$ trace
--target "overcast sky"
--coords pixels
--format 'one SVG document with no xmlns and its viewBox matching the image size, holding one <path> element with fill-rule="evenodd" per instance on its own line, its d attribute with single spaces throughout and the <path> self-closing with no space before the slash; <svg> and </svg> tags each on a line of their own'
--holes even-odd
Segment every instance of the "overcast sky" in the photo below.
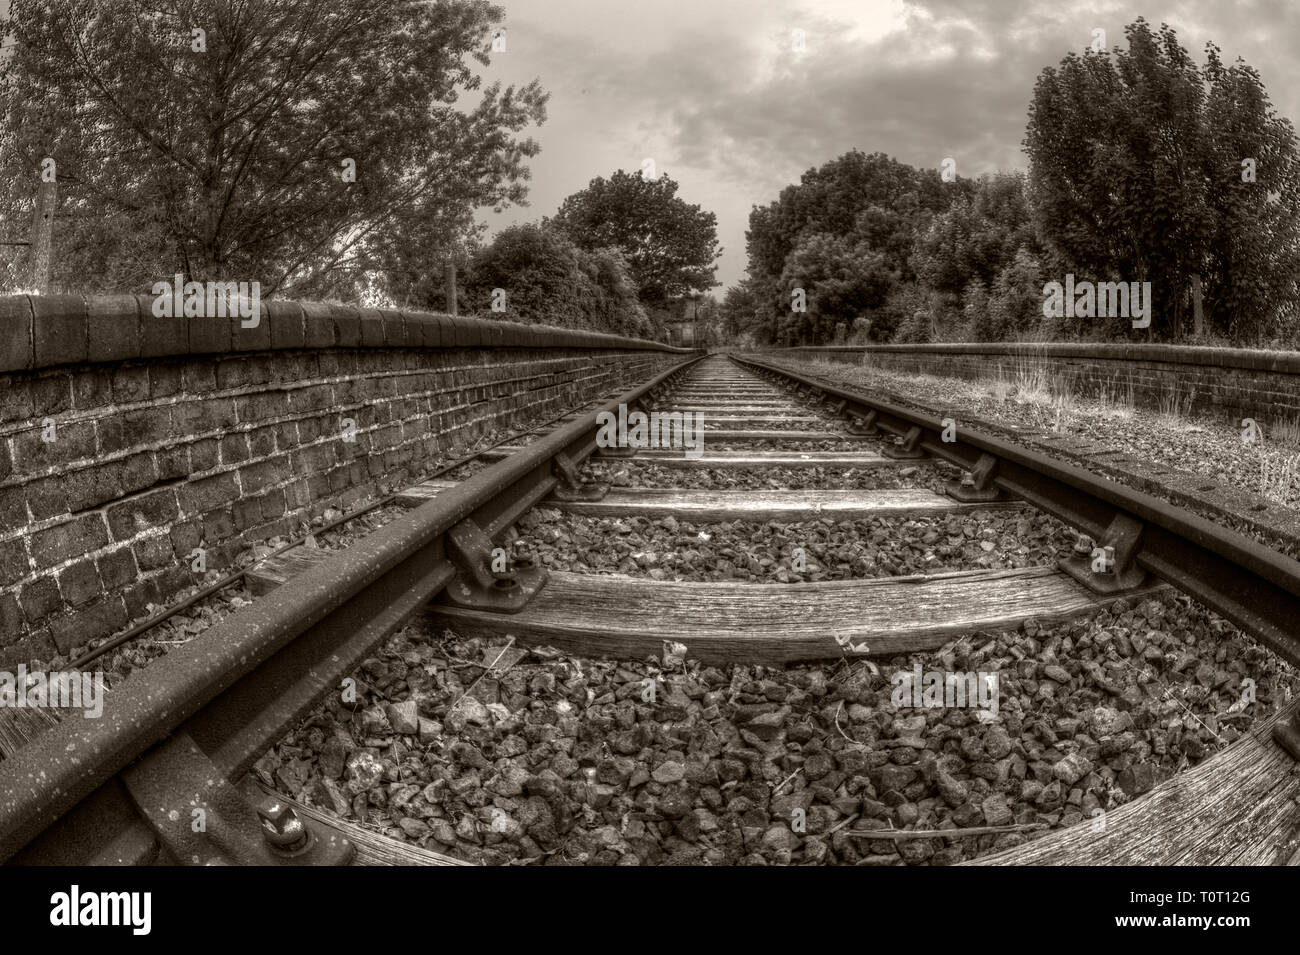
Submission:
<svg viewBox="0 0 1300 955">
<path fill-rule="evenodd" d="M 1300 117 L 1300 62 L 1293 45 L 1300 37 L 1300 4 L 1292 0 L 1196 0 L 1150 4 L 1080 0 L 515 0 L 496 0 L 506 10 L 506 52 L 495 54 L 484 78 L 519 84 L 538 78 L 551 95 L 547 122 L 533 133 L 543 150 L 533 159 L 530 206 L 487 217 L 491 230 L 553 214 L 564 197 L 618 168 L 636 170 L 646 156 L 681 185 L 679 196 L 716 213 L 724 252 L 718 268 L 718 294 L 745 274 L 744 234 L 751 205 L 767 203 L 805 171 L 854 148 L 885 152 L 909 164 L 937 166 L 950 155 L 963 176 L 1027 166 L 1020 146 L 1032 87 L 1040 70 L 1091 44 L 1093 29 L 1104 28 L 1108 47 L 1124 44 L 1123 27 L 1142 15 L 1155 27 L 1168 21 L 1199 65 L 1206 40 L 1216 42 L 1228 62 L 1240 56 L 1259 71 L 1276 109 L 1294 122 Z M 805 32 L 805 52 L 792 51 L 792 30 Z"/>
</svg>

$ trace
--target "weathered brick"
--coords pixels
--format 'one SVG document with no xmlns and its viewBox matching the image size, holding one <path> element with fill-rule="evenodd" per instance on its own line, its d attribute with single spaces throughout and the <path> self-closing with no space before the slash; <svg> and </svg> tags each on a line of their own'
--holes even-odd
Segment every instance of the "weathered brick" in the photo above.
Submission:
<svg viewBox="0 0 1300 955">
<path fill-rule="evenodd" d="M 109 362 L 135 358 L 140 356 L 140 327 L 138 301 L 133 295 L 93 295 L 87 298 L 88 358 L 90 362 Z"/>
<path fill-rule="evenodd" d="M 232 508 L 232 514 L 234 525 L 237 531 L 244 531 L 260 523 L 262 519 L 259 501 L 253 498 L 245 498 L 235 502 Z"/>
<path fill-rule="evenodd" d="M 164 534 L 142 539 L 131 545 L 136 561 L 141 571 L 149 571 L 176 564 L 168 534 Z"/>
<path fill-rule="evenodd" d="M 35 352 L 33 333 L 34 319 L 30 295 L 0 296 L 0 372 L 15 370 L 29 369 L 34 366 Z"/>
<path fill-rule="evenodd" d="M 381 347 L 385 344 L 384 333 L 383 315 L 379 309 L 369 308 L 364 308 L 359 310 L 361 340 L 361 346 L 366 347 Z"/>
<path fill-rule="evenodd" d="M 183 317 L 156 317 L 153 313 L 154 296 L 137 296 L 139 315 L 140 352 L 142 357 L 149 358 L 187 355 L 189 349 L 187 320 Z"/>
<path fill-rule="evenodd" d="M 183 487 L 180 493 L 183 508 L 186 514 L 202 513 L 224 505 L 239 498 L 240 494 L 234 472 L 223 472 L 193 482 Z"/>
<path fill-rule="evenodd" d="M 6 424 L 13 421 L 20 421 L 31 417 L 33 409 L 31 383 L 24 377 L 0 374 L 0 424 Z"/>
<path fill-rule="evenodd" d="M 120 473 L 120 465 L 115 464 L 89 467 L 70 472 L 60 480 L 66 512 L 79 512 L 122 497 L 124 493 Z"/>
<path fill-rule="evenodd" d="M 213 469 L 217 466 L 219 454 L 219 442 L 215 439 L 205 439 L 191 443 L 190 448 L 190 455 L 192 472 L 199 473 Z"/>
<path fill-rule="evenodd" d="M 90 602 L 102 593 L 103 589 L 94 561 L 88 559 L 71 565 L 63 570 L 58 577 L 61 596 L 65 602 L 74 607 L 80 607 Z"/>
<path fill-rule="evenodd" d="M 335 319 L 338 308 L 331 304 L 306 302 L 302 304 L 305 322 L 305 345 L 309 348 L 330 348 L 337 345 Z"/>
<path fill-rule="evenodd" d="M 183 366 L 175 363 L 156 364 L 150 367 L 150 394 L 153 399 L 169 398 L 181 394 L 183 389 Z"/>
<path fill-rule="evenodd" d="M 34 533 L 31 538 L 31 554 L 38 568 L 49 567 L 79 555 L 99 549 L 108 543 L 108 533 L 103 516 L 98 513 L 90 513 L 71 518 L 65 522 Z"/>
<path fill-rule="evenodd" d="M 272 344 L 271 323 L 266 303 L 259 303 L 259 311 L 256 316 L 258 321 L 250 327 L 246 327 L 243 319 L 237 316 L 231 319 L 232 347 L 237 351 L 260 351 L 270 349 Z"/>
<path fill-rule="evenodd" d="M 97 563 L 100 580 L 106 590 L 115 590 L 124 586 L 137 578 L 139 573 L 131 547 L 122 547 L 99 558 Z"/>
<path fill-rule="evenodd" d="M 0 588 L 13 583 L 27 574 L 29 569 L 29 563 L 24 538 L 18 538 L 0 542 Z"/>
<path fill-rule="evenodd" d="M 275 300 L 265 303 L 268 312 L 268 324 L 270 325 L 272 348 L 277 349 L 300 348 L 304 347 L 305 340 L 303 311 L 301 306 L 296 303 Z"/>
<path fill-rule="evenodd" d="M 0 593 L 0 646 L 8 645 L 16 636 L 22 632 L 24 624 L 23 615 L 16 595 L 10 592 Z"/>
<path fill-rule="evenodd" d="M 20 601 L 25 617 L 29 623 L 39 622 L 57 611 L 62 606 L 57 584 L 50 576 L 36 578 L 24 585 L 21 590 Z"/>
<path fill-rule="evenodd" d="M 249 450 L 247 436 L 242 432 L 224 436 L 220 441 L 222 466 L 230 466 L 239 464 L 249 459 Z"/>
<path fill-rule="evenodd" d="M 80 363 L 86 361 L 88 340 L 86 303 L 84 297 L 68 295 L 40 295 L 31 297 L 34 321 L 35 366 L 43 367 Z"/>
<path fill-rule="evenodd" d="M 65 372 L 54 372 L 44 374 L 31 382 L 31 393 L 33 401 L 33 417 L 55 416 L 72 408 L 72 400 L 71 381 Z"/>
<path fill-rule="evenodd" d="M 186 561 L 190 561 L 193 550 L 200 546 L 203 536 L 201 523 L 196 520 L 173 526 L 170 533 L 172 548 L 177 558 Z"/>
<path fill-rule="evenodd" d="M 176 489 L 168 487 L 147 493 L 107 508 L 106 515 L 112 538 L 116 541 L 124 541 L 151 529 L 164 529 L 178 517 L 178 506 Z"/>
<path fill-rule="evenodd" d="M 72 406 L 79 410 L 86 410 L 100 408 L 112 403 L 112 380 L 108 372 L 100 367 L 74 372 L 71 379 Z"/>
<path fill-rule="evenodd" d="M 219 510 L 203 515 L 203 538 L 209 542 L 223 540 L 233 535 L 235 531 L 233 520 L 228 510 Z"/>
<path fill-rule="evenodd" d="M 96 635 L 111 633 L 124 628 L 128 619 L 121 595 L 110 595 L 90 606 L 78 610 L 76 614 L 53 621 L 50 628 L 53 639 L 59 651 L 66 654 L 86 643 Z"/>
<path fill-rule="evenodd" d="M 111 373 L 114 402 L 122 404 L 148 400 L 150 391 L 148 366 L 116 367 Z"/>
</svg>

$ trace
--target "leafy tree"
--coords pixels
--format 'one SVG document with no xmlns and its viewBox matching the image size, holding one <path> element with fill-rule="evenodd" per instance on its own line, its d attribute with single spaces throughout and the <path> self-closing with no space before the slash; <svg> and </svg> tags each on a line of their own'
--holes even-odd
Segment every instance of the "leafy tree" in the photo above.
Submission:
<svg viewBox="0 0 1300 955">
<path fill-rule="evenodd" d="M 1290 123 L 1275 116 L 1257 75 L 1242 63 L 1225 70 L 1211 45 L 1205 72 L 1198 70 L 1167 24 L 1154 33 L 1141 18 L 1126 28 L 1129 49 L 1070 56 L 1040 75 L 1035 88 L 1024 145 L 1030 159 L 1036 218 L 1054 266 L 1092 280 L 1151 281 L 1154 303 L 1151 334 L 1179 338 L 1186 332 L 1193 275 L 1202 278 L 1213 324 L 1230 333 L 1263 327 L 1293 300 L 1297 242 L 1296 143 Z M 1241 189 L 1241 160 L 1259 153 L 1267 158 L 1266 180 Z"/>
<path fill-rule="evenodd" d="M 628 265 L 616 248 L 590 251 L 579 248 L 564 234 L 548 225 L 528 224 L 506 228 L 472 258 L 464 286 L 466 305 L 484 317 L 566 327 L 577 327 L 641 337 L 659 337 L 638 300 Z M 504 311 L 493 311 L 493 301 L 498 289 L 504 292 Z"/>
<path fill-rule="evenodd" d="M 469 227 L 474 209 L 523 201 L 528 159 L 537 145 L 514 134 L 544 117 L 545 96 L 535 81 L 520 89 L 482 85 L 468 60 L 486 64 L 490 27 L 502 17 L 500 9 L 480 0 L 111 0 L 13 0 L 1 28 L 14 45 L 0 72 L 0 111 L 5 119 L 0 161 L 10 216 L 22 220 L 43 157 L 54 157 L 68 225 L 59 227 L 57 257 L 65 284 L 98 274 L 104 288 L 138 288 L 177 270 L 197 279 L 234 276 L 261 281 L 265 292 L 351 295 L 367 272 L 382 271 L 400 296 L 425 264 L 411 250 L 435 248 Z M 457 102 L 466 91 L 477 94 L 473 107 Z"/>
<path fill-rule="evenodd" d="M 585 189 L 566 198 L 551 223 L 566 234 L 580 247 L 588 250 L 612 247 L 620 250 L 627 261 L 641 300 L 648 308 L 665 309 L 694 292 L 703 292 L 714 286 L 714 263 L 721 251 L 716 235 L 716 215 L 675 196 L 679 185 L 665 174 L 649 181 L 638 174 L 618 170 L 608 179 L 597 177 Z"/>
<path fill-rule="evenodd" d="M 746 238 L 752 288 L 759 297 L 762 321 L 770 325 L 776 342 L 822 343 L 831 339 L 838 321 L 853 322 L 864 311 L 873 311 L 871 334 L 884 337 L 896 326 L 897 314 L 884 307 L 894 286 L 915 280 L 911 259 L 915 243 L 933 215 L 943 211 L 957 197 L 971 193 L 968 179 L 944 184 L 936 170 L 919 170 L 880 153 L 866 154 L 854 150 L 804 174 L 799 184 L 786 187 L 774 203 L 752 209 Z M 791 312 L 790 290 L 802 286 L 809 294 L 809 309 L 803 314 Z"/>
</svg>

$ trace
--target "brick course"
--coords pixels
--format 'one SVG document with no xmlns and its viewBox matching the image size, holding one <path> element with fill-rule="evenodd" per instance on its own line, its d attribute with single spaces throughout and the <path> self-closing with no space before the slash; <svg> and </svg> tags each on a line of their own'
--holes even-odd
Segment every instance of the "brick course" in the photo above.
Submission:
<svg viewBox="0 0 1300 955">
<path fill-rule="evenodd" d="M 149 296 L 0 296 L 0 665 L 69 649 L 116 630 L 199 579 L 189 566 L 194 547 L 205 548 L 208 570 L 227 570 L 239 552 L 253 542 L 292 532 L 301 521 L 354 504 L 390 486 L 417 479 L 425 459 L 461 448 L 490 432 L 531 426 L 667 368 L 690 352 L 655 343 L 602 334 L 416 312 L 275 301 L 262 304 L 259 328 L 244 329 L 238 318 L 158 319 Z M 344 441 L 345 419 L 355 423 L 355 441 Z"/>
</svg>

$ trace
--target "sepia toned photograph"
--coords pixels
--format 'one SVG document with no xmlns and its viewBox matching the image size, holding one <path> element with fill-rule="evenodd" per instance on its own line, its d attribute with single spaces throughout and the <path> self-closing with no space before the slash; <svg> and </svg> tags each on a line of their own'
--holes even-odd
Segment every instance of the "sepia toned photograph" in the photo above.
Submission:
<svg viewBox="0 0 1300 955">
<path fill-rule="evenodd" d="M 1084 938 L 1195 930 L 1226 944 L 1285 910 L 1267 870 L 1300 865 L 1300 67 L 1300 5 L 1286 0 L 1055 3 L 1028 0 L 0 0 L 0 855 L 31 929 L 95 928 L 90 937 L 196 939 L 190 899 L 274 898 L 293 911 L 372 894 L 419 913 L 451 885 L 482 891 L 459 867 L 981 867 L 946 888 L 976 911 L 1039 893 L 1050 865 Z M 876 871 L 841 881 L 899 919 L 933 919 L 935 888 Z M 1024 916 L 1053 937 L 1071 923 L 1045 903 Z M 309 919 L 335 945 L 366 928 Z"/>
</svg>

